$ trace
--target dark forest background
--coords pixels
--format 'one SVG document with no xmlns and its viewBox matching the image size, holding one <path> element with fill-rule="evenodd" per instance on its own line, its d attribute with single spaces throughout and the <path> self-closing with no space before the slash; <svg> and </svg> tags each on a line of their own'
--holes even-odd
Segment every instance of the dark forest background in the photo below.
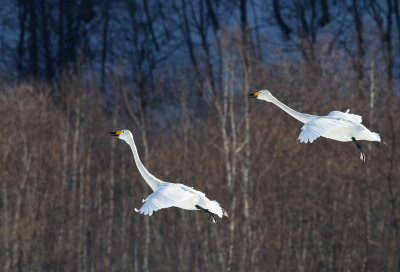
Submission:
<svg viewBox="0 0 400 272">
<path fill-rule="evenodd" d="M 400 271 L 400 99 L 399 95 L 400 31 L 400 0 L 351 0 L 267 0 L 103 0 L 1 0 L 0 14 L 0 271 Z M 134 213 L 150 190 L 138 173 L 129 146 L 108 136 L 109 131 L 126 128 L 132 130 L 142 160 L 154 175 L 165 181 L 184 183 L 206 193 L 210 199 L 217 199 L 231 216 L 212 225 L 205 214 L 172 208 L 158 211 L 151 218 Z M 341 143 L 321 138 L 312 144 L 300 144 L 297 140 L 301 124 L 270 103 L 248 99 L 248 93 L 268 88 L 276 97 L 296 110 L 313 114 L 326 115 L 332 110 L 350 111 L 363 116 L 363 123 L 373 131 L 380 133 L 387 144 L 361 142 L 367 154 L 367 164 L 361 164 L 354 143 Z"/>
</svg>

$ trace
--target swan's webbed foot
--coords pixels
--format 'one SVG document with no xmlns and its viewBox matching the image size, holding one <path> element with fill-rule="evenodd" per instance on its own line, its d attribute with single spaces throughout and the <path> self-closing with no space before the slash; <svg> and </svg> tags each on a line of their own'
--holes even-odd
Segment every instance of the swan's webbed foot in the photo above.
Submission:
<svg viewBox="0 0 400 272">
<path fill-rule="evenodd" d="M 360 158 L 365 164 L 366 160 L 366 156 L 361 146 L 353 136 L 352 138 L 351 138 L 354 143 L 355 143 L 360 155 Z"/>
<path fill-rule="evenodd" d="M 208 214 L 209 218 L 210 218 L 211 222 L 216 223 L 216 220 L 213 213 L 212 213 L 208 210 L 203 208 L 198 205 L 195 205 L 196 208 Z"/>
<path fill-rule="evenodd" d="M 210 211 L 208 214 L 211 221 L 211 222 L 216 223 L 216 220 L 214 214 L 213 215 Z"/>
</svg>

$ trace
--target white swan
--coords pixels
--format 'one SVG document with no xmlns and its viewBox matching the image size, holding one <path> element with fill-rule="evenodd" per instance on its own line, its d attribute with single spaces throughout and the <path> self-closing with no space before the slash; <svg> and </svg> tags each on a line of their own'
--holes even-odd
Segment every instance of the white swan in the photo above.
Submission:
<svg viewBox="0 0 400 272">
<path fill-rule="evenodd" d="M 349 108 L 346 112 L 334 111 L 330 112 L 327 116 L 319 116 L 306 114 L 298 112 L 290 108 L 278 100 L 267 90 L 261 90 L 254 93 L 249 93 L 250 97 L 267 101 L 276 105 L 290 115 L 304 124 L 298 139 L 302 142 L 306 143 L 310 142 L 311 143 L 320 136 L 331 139 L 343 142 L 353 141 L 355 144 L 360 154 L 360 158 L 364 163 L 366 160 L 366 155 L 357 140 L 376 141 L 383 142 L 378 134 L 371 131 L 361 124 L 362 120 L 361 116 L 349 113 Z"/>
<path fill-rule="evenodd" d="M 125 141 L 130 146 L 133 153 L 135 162 L 141 175 L 154 192 L 151 194 L 143 201 L 144 203 L 140 210 L 135 209 L 136 212 L 151 216 L 156 211 L 160 209 L 172 207 L 172 206 L 188 210 L 200 210 L 208 214 L 212 222 L 216 223 L 214 215 L 218 215 L 221 219 L 224 216 L 228 216 L 227 212 L 223 209 L 217 201 L 208 199 L 205 194 L 192 188 L 182 184 L 172 183 L 162 181 L 155 177 L 145 168 L 140 159 L 136 148 L 132 134 L 129 130 L 121 130 L 116 132 L 112 132 L 109 134 Z"/>
</svg>

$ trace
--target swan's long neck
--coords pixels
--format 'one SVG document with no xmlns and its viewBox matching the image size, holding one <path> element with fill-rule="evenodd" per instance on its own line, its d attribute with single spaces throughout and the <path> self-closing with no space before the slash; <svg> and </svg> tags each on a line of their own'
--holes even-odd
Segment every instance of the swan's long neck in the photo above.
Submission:
<svg viewBox="0 0 400 272">
<path fill-rule="evenodd" d="M 316 116 L 308 114 L 301 113 L 294 110 L 289 107 L 281 102 L 279 100 L 272 96 L 271 100 L 270 102 L 276 105 L 290 115 L 299 121 L 303 123 L 309 122 L 310 121 L 316 117 Z"/>
<path fill-rule="evenodd" d="M 133 153 L 135 162 L 138 169 L 140 173 L 149 186 L 151 187 L 153 191 L 157 190 L 161 185 L 162 181 L 153 176 L 145 167 L 141 161 L 139 157 L 137 149 L 135 144 L 133 138 L 130 137 L 129 141 L 126 142 L 130 145 L 130 146 Z"/>
</svg>

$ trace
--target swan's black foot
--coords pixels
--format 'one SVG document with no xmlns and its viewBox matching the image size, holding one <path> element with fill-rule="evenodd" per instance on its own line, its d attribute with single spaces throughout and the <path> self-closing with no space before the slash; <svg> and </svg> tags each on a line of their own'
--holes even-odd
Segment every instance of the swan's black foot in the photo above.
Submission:
<svg viewBox="0 0 400 272">
<path fill-rule="evenodd" d="M 213 213 L 212 213 L 208 210 L 203 208 L 198 205 L 195 205 L 196 208 L 208 214 L 209 218 L 210 218 L 211 222 L 216 223 L 216 220 Z"/>
<path fill-rule="evenodd" d="M 366 160 L 366 156 L 361 146 L 356 140 L 353 136 L 351 139 L 352 139 L 354 143 L 355 143 L 360 155 L 360 158 L 365 164 Z"/>
<path fill-rule="evenodd" d="M 214 213 L 213 215 L 210 211 L 208 214 L 211 221 L 211 222 L 216 223 L 216 218 L 215 220 Z"/>
</svg>

